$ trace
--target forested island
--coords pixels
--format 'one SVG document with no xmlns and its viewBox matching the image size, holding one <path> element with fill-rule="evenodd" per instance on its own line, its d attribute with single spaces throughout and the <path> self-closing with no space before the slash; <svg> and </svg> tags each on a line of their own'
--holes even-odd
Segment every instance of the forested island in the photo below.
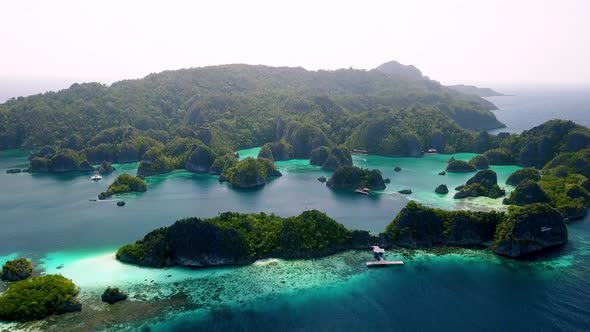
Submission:
<svg viewBox="0 0 590 332">
<path fill-rule="evenodd" d="M 136 192 L 144 192 L 148 189 L 143 179 L 127 174 L 120 174 L 109 186 L 106 191 L 99 194 L 98 198 L 102 200 L 107 198 L 113 195 L 125 193 Z"/>
<path fill-rule="evenodd" d="M 284 218 L 263 213 L 257 214 L 223 213 L 211 219 L 190 218 L 179 220 L 171 226 L 154 230 L 135 243 L 121 247 L 116 254 L 117 259 L 123 262 L 151 267 L 180 266 L 200 267 L 249 264 L 259 259 L 272 257 L 293 259 L 319 257 L 350 249 L 365 249 L 378 243 L 381 247 L 429 248 L 444 246 L 475 247 L 489 247 L 497 254 L 514 258 L 519 258 L 565 244 L 567 240 L 567 227 L 562 215 L 554 208 L 547 204 L 536 204 L 511 208 L 508 213 L 494 212 L 446 211 L 427 207 L 410 201 L 380 235 L 373 235 L 365 231 L 348 229 L 319 211 L 306 211 L 295 217 Z"/>
<path fill-rule="evenodd" d="M 263 145 L 261 156 L 271 160 L 310 159 L 327 169 L 334 170 L 340 165 L 350 165 L 348 158 L 333 148 L 343 145 L 350 149 L 363 149 L 369 153 L 390 156 L 420 156 L 424 150 L 432 148 L 447 153 L 472 150 L 477 130 L 502 127 L 491 111 L 494 105 L 476 96 L 459 93 L 425 77 L 416 68 L 391 62 L 372 70 L 307 71 L 301 68 L 231 65 L 198 68 L 164 72 L 150 75 L 142 79 L 122 81 L 106 86 L 97 83 L 75 84 L 66 90 L 10 100 L 0 106 L 0 149 L 17 148 L 42 149 L 31 157 L 30 172 L 93 171 L 91 164 L 142 162 L 138 175 L 147 176 L 165 173 L 175 169 L 221 174 L 225 165 L 232 162 L 228 154 L 238 149 Z"/>
<path fill-rule="evenodd" d="M 70 312 L 80 311 L 82 306 L 77 300 L 78 290 L 71 280 L 58 275 L 31 276 L 33 271 L 33 267 L 30 261 L 24 258 L 18 258 L 4 264 L 0 273 L 1 279 L 10 282 L 9 288 L 0 295 L 0 320 L 17 321 L 26 321 L 44 318 L 53 314 L 60 314 Z"/>
</svg>

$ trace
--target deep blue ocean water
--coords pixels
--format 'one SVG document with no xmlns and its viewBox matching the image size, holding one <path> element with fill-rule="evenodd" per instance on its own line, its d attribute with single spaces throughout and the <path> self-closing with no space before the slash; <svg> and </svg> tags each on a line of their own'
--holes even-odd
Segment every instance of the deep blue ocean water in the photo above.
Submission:
<svg viewBox="0 0 590 332">
<path fill-rule="evenodd" d="M 508 127 L 495 130 L 491 132 L 505 132 L 518 133 L 553 119 L 559 119 L 570 120 L 582 125 L 590 127 L 590 87 L 586 88 L 582 87 L 574 88 L 537 88 L 508 87 L 498 90 L 508 96 L 491 97 L 487 99 L 496 105 L 499 109 L 494 112 L 497 118 Z"/>
<path fill-rule="evenodd" d="M 26 166 L 26 153 L 18 151 L 0 151 L 0 261 L 22 255 L 32 258 L 50 273 L 60 273 L 74 280 L 81 288 L 83 303 L 87 303 L 108 285 L 121 287 L 130 292 L 131 300 L 142 298 L 165 298 L 180 286 L 198 308 L 121 326 L 111 326 L 112 330 L 149 328 L 153 331 L 460 331 L 590 331 L 590 217 L 569 225 L 570 241 L 564 248 L 528 263 L 498 258 L 486 251 L 464 250 L 450 253 L 424 252 L 388 252 L 388 258 L 405 260 L 405 266 L 369 271 L 364 265 L 370 253 L 351 252 L 315 260 L 281 261 L 247 267 L 195 270 L 181 269 L 147 269 L 120 264 L 112 257 L 113 248 L 140 238 L 154 228 L 171 224 L 174 220 L 191 215 L 209 217 L 222 211 L 271 212 L 287 216 L 312 207 L 323 211 L 347 226 L 380 232 L 408 200 L 392 191 L 410 186 L 415 189 L 414 198 L 428 204 L 448 208 L 465 208 L 470 206 L 454 206 L 451 200 L 430 193 L 439 182 L 463 183 L 470 175 L 436 176 L 448 157 L 411 158 L 355 157 L 355 164 L 382 169 L 392 180 L 389 191 L 375 197 L 367 197 L 330 191 L 316 180 L 324 171 L 297 161 L 279 164 L 284 176 L 258 191 L 243 192 L 234 190 L 210 176 L 180 172 L 149 178 L 147 193 L 122 196 L 128 202 L 124 208 L 115 207 L 114 201 L 92 202 L 88 200 L 103 190 L 116 175 L 123 172 L 134 173 L 137 165 L 116 165 L 119 169 L 99 183 L 90 182 L 87 175 L 5 174 L 5 169 Z M 508 127 L 500 131 L 520 132 L 557 116 L 590 126 L 586 113 L 590 104 L 589 95 L 581 91 L 546 92 L 526 89 L 502 92 L 516 95 L 490 98 L 500 109 L 495 113 Z M 509 174 L 510 169 L 498 169 L 501 179 Z M 391 169 L 399 163 L 403 171 L 395 174 Z M 495 202 L 484 201 L 481 205 L 493 207 Z M 147 280 L 156 279 L 157 286 Z"/>
</svg>

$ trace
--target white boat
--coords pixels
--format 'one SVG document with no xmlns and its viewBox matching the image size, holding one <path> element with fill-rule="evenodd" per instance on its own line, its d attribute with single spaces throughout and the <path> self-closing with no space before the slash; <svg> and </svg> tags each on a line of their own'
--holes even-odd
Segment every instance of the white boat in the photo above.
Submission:
<svg viewBox="0 0 590 332">
<path fill-rule="evenodd" d="M 96 182 L 101 180 L 102 178 L 102 176 L 98 174 L 94 174 L 96 175 L 93 175 L 90 179 Z"/>
</svg>

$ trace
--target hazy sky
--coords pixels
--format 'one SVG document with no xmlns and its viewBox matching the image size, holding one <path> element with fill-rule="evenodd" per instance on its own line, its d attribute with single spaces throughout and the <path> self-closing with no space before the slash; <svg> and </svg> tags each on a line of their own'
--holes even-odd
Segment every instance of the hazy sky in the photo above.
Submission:
<svg viewBox="0 0 590 332">
<path fill-rule="evenodd" d="M 102 0 L 98 1 L 30 0 L 3 0 L 0 4 L 0 77 L 28 79 L 59 79 L 109 82 L 126 78 L 137 78 L 161 70 L 230 63 L 300 66 L 310 69 L 364 68 L 369 69 L 389 60 L 415 65 L 427 75 L 444 83 L 485 83 L 590 84 L 590 0 L 569 0 L 549 1 L 531 0 L 507 1 L 497 0 L 475 1 L 446 0 L 354 1 L 253 1 L 144 1 Z"/>
</svg>

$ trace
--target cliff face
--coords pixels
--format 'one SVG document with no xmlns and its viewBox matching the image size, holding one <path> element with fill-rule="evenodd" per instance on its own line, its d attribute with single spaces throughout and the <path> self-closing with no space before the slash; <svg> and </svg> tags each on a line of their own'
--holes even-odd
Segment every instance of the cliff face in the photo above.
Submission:
<svg viewBox="0 0 590 332">
<path fill-rule="evenodd" d="M 456 246 L 473 247 L 484 246 L 493 240 L 496 227 L 504 218 L 504 214 L 493 212 L 447 211 L 424 206 L 412 201 L 407 204 L 387 228 L 384 237 L 389 245 L 413 248 L 427 248 L 441 246 Z"/>
<path fill-rule="evenodd" d="M 497 185 L 497 176 L 495 172 L 491 170 L 482 170 L 477 173 L 467 181 L 465 185 L 457 187 L 458 192 L 454 196 L 454 198 L 459 199 L 469 197 L 475 197 L 484 196 L 492 198 L 498 198 L 505 195 L 505 190 L 501 188 Z"/>
<path fill-rule="evenodd" d="M 335 170 L 339 167 L 346 166 L 353 166 L 352 158 L 350 152 L 347 148 L 343 147 L 335 147 L 331 148 L 323 146 L 319 148 L 315 149 L 311 152 L 310 161 L 311 165 L 321 166 L 324 170 Z"/>
<path fill-rule="evenodd" d="M 264 158 L 276 161 L 280 161 L 289 160 L 294 158 L 294 152 L 293 147 L 289 144 L 283 141 L 277 141 L 279 142 L 267 143 L 263 145 L 260 152 L 258 156 L 260 158 Z"/>
<path fill-rule="evenodd" d="M 521 257 L 553 247 L 560 246 L 566 243 L 568 239 L 568 233 L 566 225 L 562 216 L 557 210 L 546 204 L 534 204 L 526 207 L 518 209 L 511 214 L 506 221 L 498 227 L 494 244 L 494 252 L 501 255 L 514 258 Z"/>
<path fill-rule="evenodd" d="M 32 265 L 27 259 L 19 258 L 14 260 L 6 262 L 2 267 L 0 274 L 0 279 L 10 281 L 18 281 L 26 279 L 32 274 Z"/>
<path fill-rule="evenodd" d="M 375 244 L 377 238 L 364 231 L 349 231 L 320 211 L 304 211 L 300 216 L 285 218 L 264 214 L 253 214 L 223 213 L 216 217 L 209 219 L 189 218 L 178 221 L 171 226 L 153 231 L 136 243 L 121 247 L 117 253 L 117 259 L 124 262 L 147 266 L 160 267 L 177 265 L 196 267 L 249 264 L 258 259 L 271 257 L 284 258 L 309 258 L 322 256 L 357 247 L 368 248 L 368 244 Z"/>
<path fill-rule="evenodd" d="M 99 173 L 101 174 L 105 174 L 113 172 L 115 170 L 111 163 L 107 161 L 103 161 L 101 164 L 101 165 L 98 170 Z"/>
<path fill-rule="evenodd" d="M 446 171 L 451 173 L 455 172 L 456 173 L 462 173 L 473 172 L 477 171 L 476 167 L 469 163 L 464 161 L 458 160 L 451 160 L 448 164 L 446 168 Z"/>
<path fill-rule="evenodd" d="M 539 171 L 533 168 L 525 168 L 516 171 L 510 175 L 506 181 L 506 184 L 510 185 L 515 186 L 519 185 L 522 182 L 526 180 L 539 181 L 541 178 Z"/>
<path fill-rule="evenodd" d="M 179 222 L 169 229 L 167 236 L 171 244 L 170 257 L 168 264 L 199 267 L 207 266 L 228 265 L 237 265 L 245 263 L 246 257 L 244 257 L 245 247 L 245 243 L 236 230 L 228 229 L 224 229 L 206 222 L 191 223 L 185 222 Z"/>
<path fill-rule="evenodd" d="M 378 170 L 372 170 L 364 169 L 354 166 L 344 166 L 338 168 L 326 183 L 329 187 L 343 189 L 354 190 L 358 188 L 367 188 L 373 190 L 382 190 L 386 188 L 384 180 L 380 171 Z"/>
<path fill-rule="evenodd" d="M 222 174 L 223 178 L 228 180 L 234 187 L 247 189 L 260 187 L 265 185 L 268 180 L 273 177 L 278 177 L 282 176 L 281 172 L 277 170 L 271 160 L 263 158 L 247 158 L 238 162 L 233 166 L 229 168 Z"/>
<path fill-rule="evenodd" d="M 197 146 L 193 151 L 187 161 L 185 167 L 186 170 L 192 172 L 209 172 L 210 169 L 215 159 L 215 155 L 208 147 L 204 146 Z"/>
<path fill-rule="evenodd" d="M 86 159 L 75 151 L 67 149 L 60 150 L 56 150 L 52 148 L 44 148 L 39 152 L 31 155 L 30 166 L 29 171 L 35 173 L 42 173 L 46 172 L 55 173 L 63 173 L 79 171 L 80 172 L 85 172 L 94 171 L 94 169 Z"/>
<path fill-rule="evenodd" d="M 330 141 L 321 129 L 312 125 L 292 123 L 286 130 L 285 135 L 285 140 L 292 148 L 292 156 L 290 153 L 290 157 L 296 159 L 310 159 L 311 151 L 322 146 L 330 145 Z"/>
<path fill-rule="evenodd" d="M 551 200 L 539 185 L 535 182 L 531 180 L 525 180 L 516 186 L 515 190 L 511 193 L 510 197 L 504 200 L 504 204 L 510 204 L 522 206 L 529 204 L 536 203 L 549 203 Z"/>
<path fill-rule="evenodd" d="M 493 217 L 489 219 L 481 218 L 482 219 L 474 218 L 471 214 L 457 211 L 459 212 L 451 214 L 445 234 L 445 245 L 468 247 L 483 246 L 491 241 L 494 237 L 497 224 L 499 223 L 501 218 L 493 218 L 498 216 L 496 215 L 490 215 Z"/>
<path fill-rule="evenodd" d="M 481 156 L 477 156 L 470 160 L 469 163 L 471 164 L 479 170 L 488 169 L 490 165 L 489 162 L 489 161 L 486 157 L 479 155 Z"/>
</svg>

